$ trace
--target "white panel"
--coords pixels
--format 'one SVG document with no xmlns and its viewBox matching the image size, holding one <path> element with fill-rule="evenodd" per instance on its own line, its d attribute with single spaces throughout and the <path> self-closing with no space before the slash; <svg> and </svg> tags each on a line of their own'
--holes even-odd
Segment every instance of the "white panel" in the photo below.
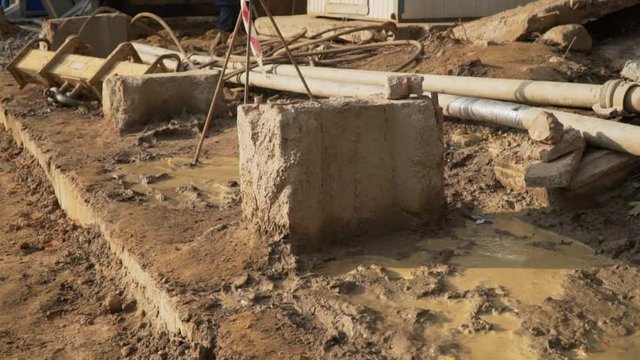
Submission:
<svg viewBox="0 0 640 360">
<path fill-rule="evenodd" d="M 369 17 L 372 18 L 384 20 L 398 20 L 391 16 L 396 13 L 398 0 L 369 0 Z"/>
<path fill-rule="evenodd" d="M 327 11 L 325 6 L 326 0 L 308 0 L 307 5 L 307 12 L 310 14 L 323 14 Z"/>
<path fill-rule="evenodd" d="M 405 0 L 404 14 L 402 16 L 403 20 L 418 19 L 432 19 L 445 18 L 449 19 L 478 17 L 487 16 L 505 10 L 530 3 L 535 0 Z"/>
</svg>

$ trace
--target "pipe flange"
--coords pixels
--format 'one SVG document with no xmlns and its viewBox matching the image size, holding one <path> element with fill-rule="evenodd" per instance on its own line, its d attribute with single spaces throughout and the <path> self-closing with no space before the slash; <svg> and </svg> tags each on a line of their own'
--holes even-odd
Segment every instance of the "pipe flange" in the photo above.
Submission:
<svg viewBox="0 0 640 360">
<path fill-rule="evenodd" d="M 593 110 L 598 114 L 610 116 L 621 116 L 626 114 L 625 109 L 625 99 L 629 90 L 639 85 L 633 82 L 627 82 L 621 79 L 607 81 L 604 85 L 603 85 L 600 92 L 599 103 L 593 106 Z"/>
</svg>

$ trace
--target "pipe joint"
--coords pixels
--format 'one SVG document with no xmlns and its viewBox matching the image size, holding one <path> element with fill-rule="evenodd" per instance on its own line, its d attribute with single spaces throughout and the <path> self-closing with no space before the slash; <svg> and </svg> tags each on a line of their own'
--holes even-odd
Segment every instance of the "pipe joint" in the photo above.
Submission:
<svg viewBox="0 0 640 360">
<path fill-rule="evenodd" d="M 599 103 L 594 105 L 593 109 L 597 114 L 611 116 L 624 115 L 632 113 L 636 113 L 640 110 L 636 108 L 639 99 L 635 99 L 637 91 L 635 91 L 640 85 L 639 83 L 629 82 L 619 79 L 607 81 L 601 88 L 599 98 Z"/>
</svg>

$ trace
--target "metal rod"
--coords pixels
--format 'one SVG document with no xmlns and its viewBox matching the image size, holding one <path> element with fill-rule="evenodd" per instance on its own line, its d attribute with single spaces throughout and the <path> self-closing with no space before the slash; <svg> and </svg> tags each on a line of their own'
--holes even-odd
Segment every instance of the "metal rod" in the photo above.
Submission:
<svg viewBox="0 0 640 360">
<path fill-rule="evenodd" d="M 224 84 L 224 77 L 231 55 L 236 36 L 239 31 L 242 20 L 241 16 L 239 16 L 230 40 L 230 44 L 228 48 L 225 61 L 219 77 L 204 126 L 194 157 L 192 164 L 197 165 L 203 145 L 213 118 L 217 100 Z"/>
<path fill-rule="evenodd" d="M 295 68 L 298 75 L 300 79 L 303 84 L 307 94 L 310 100 L 314 100 L 312 93 L 304 77 L 289 48 L 288 44 L 286 40 L 282 34 L 271 13 L 270 9 L 265 4 L 264 0 L 259 0 L 277 34 L 280 39 L 285 50 L 288 56 L 290 61 Z"/>
<path fill-rule="evenodd" d="M 247 105 L 249 101 L 249 89 L 250 83 L 249 78 L 250 74 L 251 50 L 251 41 L 252 23 L 252 19 L 251 0 L 245 0 L 248 4 L 247 8 L 249 16 L 247 27 L 247 32 L 246 37 L 247 35 L 246 46 L 246 61 L 245 65 L 246 69 L 246 74 L 245 76 L 247 80 L 244 86 L 244 104 Z"/>
</svg>

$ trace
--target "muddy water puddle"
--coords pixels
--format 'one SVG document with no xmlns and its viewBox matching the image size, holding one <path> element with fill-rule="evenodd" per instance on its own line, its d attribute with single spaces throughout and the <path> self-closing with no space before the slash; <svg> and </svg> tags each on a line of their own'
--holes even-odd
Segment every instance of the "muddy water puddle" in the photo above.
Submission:
<svg viewBox="0 0 640 360">
<path fill-rule="evenodd" d="M 188 158 L 168 157 L 146 161 L 140 161 L 128 164 L 120 164 L 113 174 L 120 181 L 124 181 L 127 187 L 133 190 L 147 195 L 152 199 L 163 202 L 203 202 L 215 204 L 225 204 L 237 193 L 239 176 L 238 163 L 238 158 L 232 157 L 216 157 L 202 161 L 197 165 L 193 166 Z"/>
<path fill-rule="evenodd" d="M 432 296 L 418 297 L 380 289 L 379 285 L 367 286 L 360 292 L 348 295 L 349 301 L 366 306 L 381 314 L 385 322 L 403 328 L 397 314 L 401 311 L 427 309 L 432 315 L 424 328 L 423 338 L 428 344 L 454 340 L 464 349 L 445 358 L 456 359 L 536 359 L 528 336 L 522 336 L 517 309 L 525 305 L 541 305 L 548 297 L 555 298 L 562 296 L 564 283 L 568 274 L 576 269 L 611 266 L 616 264 L 611 259 L 595 255 L 592 249 L 577 241 L 531 225 L 509 216 L 501 215 L 491 219 L 493 223 L 480 225 L 470 222 L 458 228 L 449 229 L 445 234 L 430 239 L 414 234 L 395 235 L 371 241 L 372 246 L 364 246 L 353 255 L 333 257 L 315 268 L 316 273 L 335 278 L 357 273 L 358 269 L 374 265 L 382 266 L 390 281 L 400 280 L 408 282 L 424 273 L 425 266 L 444 263 L 454 266 L 455 271 L 445 277 L 446 290 Z M 496 308 L 487 312 L 478 312 L 469 299 L 448 299 L 446 293 L 468 293 L 478 289 L 498 289 L 501 294 Z M 601 352 L 582 354 L 582 359 L 627 359 L 623 357 L 610 357 L 617 352 L 628 354 L 631 349 L 640 350 L 640 343 L 631 336 Z M 491 325 L 491 331 L 462 331 L 474 316 Z M 406 242 L 408 236 L 413 240 Z"/>
</svg>

